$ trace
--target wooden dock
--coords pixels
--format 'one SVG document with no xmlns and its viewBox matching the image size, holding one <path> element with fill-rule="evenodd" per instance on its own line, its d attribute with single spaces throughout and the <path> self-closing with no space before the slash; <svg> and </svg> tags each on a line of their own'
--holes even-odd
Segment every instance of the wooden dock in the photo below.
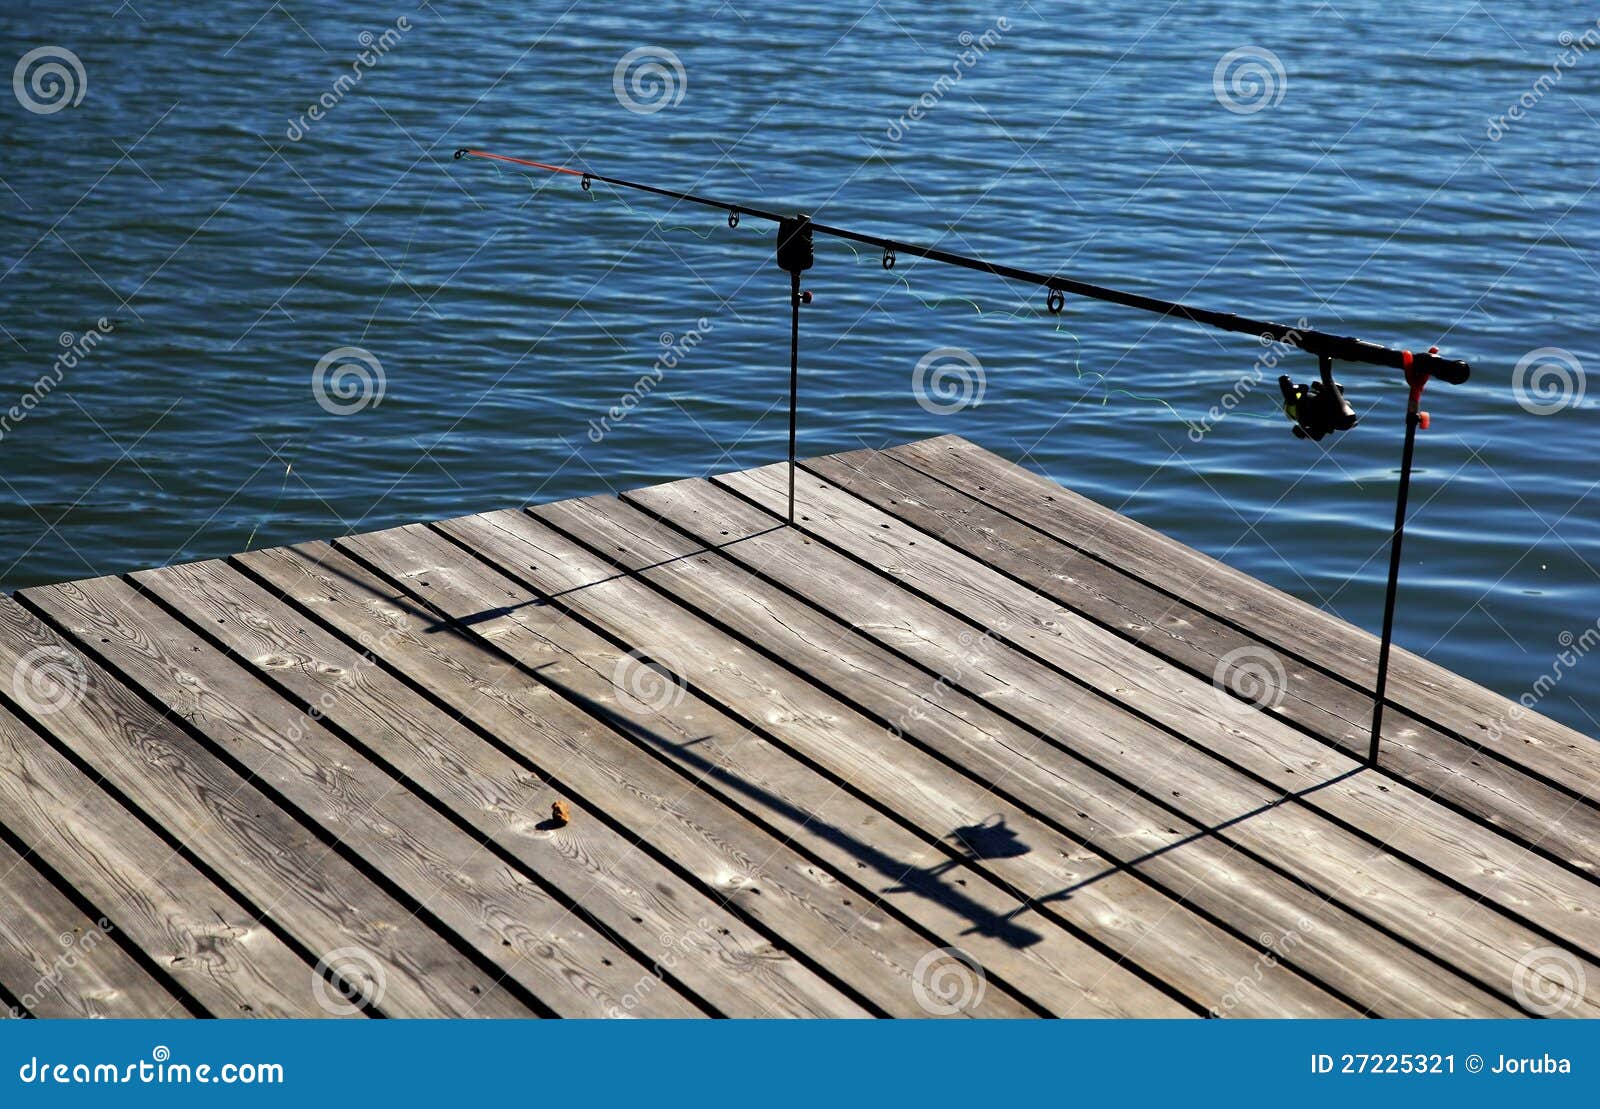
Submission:
<svg viewBox="0 0 1600 1109">
<path fill-rule="evenodd" d="M 953 436 L 806 461 L 797 478 L 797 526 L 784 526 L 785 465 L 43 588 L 0 601 L 0 1004 L 38 1016 L 979 1016 L 1600 1016 L 1600 745 L 1413 655 L 1396 652 L 1380 767 L 1364 766 L 1376 638 Z"/>
</svg>

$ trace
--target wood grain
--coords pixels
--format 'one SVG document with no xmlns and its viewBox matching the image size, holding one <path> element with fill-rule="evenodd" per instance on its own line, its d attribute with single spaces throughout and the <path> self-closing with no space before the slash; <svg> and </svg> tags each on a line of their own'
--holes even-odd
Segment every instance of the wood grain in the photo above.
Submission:
<svg viewBox="0 0 1600 1109">
<path fill-rule="evenodd" d="M 7 710 L 0 708 L 0 807 L 7 829 L 91 903 L 209 1015 L 221 1017 L 361 1016 L 360 1011 L 347 1004 L 318 1006 L 310 967 L 229 893 L 215 884 Z M 147 1017 L 169 1016 L 170 1006 L 138 1014 Z"/>
<path fill-rule="evenodd" d="M 556 767 L 577 821 L 592 820 L 597 811 L 624 824 L 636 840 L 691 871 L 708 894 L 769 927 L 789 950 L 829 952 L 825 968 L 886 1013 L 916 1015 L 908 977 L 929 944 L 896 921 L 866 909 L 867 900 L 840 887 L 840 877 L 815 865 L 702 790 L 696 777 L 677 776 L 547 683 L 531 680 L 508 659 L 498 636 L 482 638 L 469 629 L 423 631 L 439 617 L 386 580 L 324 544 L 242 555 L 237 561 L 254 575 L 356 639 L 384 636 L 386 658 L 416 682 L 483 727 L 516 739 L 517 747 L 542 766 Z M 431 582 L 440 572 L 437 555 L 458 559 L 460 551 L 420 528 L 360 545 L 366 558 L 406 577 L 425 567 Z M 435 605 L 457 597 L 470 613 L 505 601 L 503 591 L 486 568 L 466 566 L 447 572 L 448 586 L 425 591 Z M 988 1016 L 1016 1016 L 1026 1011 L 1000 995 Z M 409 628 L 395 618 L 409 613 Z"/>
<path fill-rule="evenodd" d="M 191 852 L 256 904 L 315 958 L 349 963 L 355 980 L 366 981 L 385 1014 L 419 1016 L 528 1015 L 530 1011 L 495 988 L 494 982 L 347 863 L 254 786 L 236 775 L 167 716 L 159 713 L 9 598 L 0 602 L 0 671 L 11 671 L 31 649 L 61 650 L 84 676 L 83 692 L 37 720 L 62 744 L 95 769 L 152 822 L 169 830 Z M 144 860 L 144 866 L 161 866 L 168 851 Z"/>
<path fill-rule="evenodd" d="M 0 985 L 18 1004 L 14 1016 L 77 1018 L 112 1018 L 162 1014 L 178 1017 L 189 1015 L 181 1003 L 112 939 L 116 927 L 106 917 L 90 917 L 8 845 L 0 841 L 0 901 L 6 908 L 0 915 Z"/>
<path fill-rule="evenodd" d="M 1069 885 L 1076 888 L 1072 897 L 1049 901 L 1046 911 L 1091 935 L 1121 957 L 1168 982 L 1207 1009 L 1218 1007 L 1235 982 L 1260 970 L 1259 952 L 1132 875 L 1106 869 L 1103 859 L 1077 842 L 998 802 L 986 789 L 908 745 L 893 740 L 886 730 L 822 690 L 757 654 L 694 613 L 676 605 L 631 576 L 622 575 L 546 527 L 520 513 L 502 513 L 443 523 L 441 528 L 548 596 L 654 658 L 674 660 L 669 669 L 785 746 L 872 794 L 901 818 L 940 839 L 1001 816 L 1029 848 L 1024 854 L 975 860 L 973 865 L 1032 899 L 1044 898 Z M 1349 1013 L 1351 1008 L 1280 963 L 1269 970 L 1275 988 L 1262 994 L 1262 1002 L 1280 1013 Z"/>
<path fill-rule="evenodd" d="M 516 760 L 344 642 L 287 609 L 280 600 L 224 564 L 213 561 L 135 576 L 154 593 L 189 612 L 235 655 L 320 712 L 323 720 L 360 739 L 367 752 L 381 752 L 392 769 L 552 889 L 654 965 L 664 936 L 689 949 L 673 970 L 676 980 L 721 1013 L 739 1015 L 860 1015 L 860 1008 L 772 944 L 770 940 L 638 849 L 638 844 L 598 819 L 557 828 L 543 827 L 559 794 L 537 769 Z M 668 989 L 651 990 L 653 1004 L 669 1005 Z M 492 697 L 493 689 L 473 687 L 475 693 Z"/>
<path fill-rule="evenodd" d="M 557 1015 L 595 1017 L 618 1011 L 646 968 L 577 919 L 530 878 L 517 873 L 392 776 L 123 581 L 100 579 L 30 592 L 30 600 L 128 680 L 169 706 L 252 774 L 311 816 L 343 852 L 352 852 L 408 899 L 428 910 L 441 925 Z M 665 987 L 644 999 L 641 1015 L 690 1016 L 698 1011 Z"/>
</svg>

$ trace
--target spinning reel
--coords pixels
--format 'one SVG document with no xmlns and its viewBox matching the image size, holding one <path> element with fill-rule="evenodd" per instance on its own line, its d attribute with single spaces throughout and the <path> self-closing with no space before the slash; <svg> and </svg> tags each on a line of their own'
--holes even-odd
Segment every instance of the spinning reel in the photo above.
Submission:
<svg viewBox="0 0 1600 1109">
<path fill-rule="evenodd" d="M 1279 384 L 1282 392 L 1284 412 L 1293 423 L 1293 434 L 1298 438 L 1319 441 L 1332 432 L 1349 430 L 1358 424 L 1358 416 L 1345 398 L 1343 386 L 1332 378 L 1332 359 L 1325 355 L 1319 357 L 1320 379 L 1307 386 L 1293 382 L 1288 375 L 1279 376 Z"/>
</svg>

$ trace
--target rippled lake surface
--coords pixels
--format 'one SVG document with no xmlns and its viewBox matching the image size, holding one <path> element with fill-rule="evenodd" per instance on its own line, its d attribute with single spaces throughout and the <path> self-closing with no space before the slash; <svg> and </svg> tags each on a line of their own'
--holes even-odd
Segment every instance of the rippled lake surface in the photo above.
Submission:
<svg viewBox="0 0 1600 1109">
<path fill-rule="evenodd" d="M 1470 359 L 1473 382 L 1429 389 L 1397 630 L 1399 641 L 1514 698 L 1559 671 L 1539 709 L 1591 734 L 1600 733 L 1600 659 L 1582 657 L 1600 610 L 1595 400 L 1583 389 L 1596 349 L 1600 48 L 1590 7 L 1341 1 L 1262 8 L 1244 2 L 773 6 L 402 3 L 372 6 L 251 3 L 21 6 L 0 30 L 17 80 L 4 98 L 0 310 L 7 408 L 0 430 L 0 582 L 6 589 L 762 464 L 786 450 L 787 288 L 761 224 L 538 173 L 449 157 L 468 145 L 739 200 L 1166 297 Z M 902 257 L 891 276 L 876 257 L 824 239 L 807 282 L 817 300 L 803 315 L 801 445 L 807 455 L 957 432 L 1369 629 L 1380 617 L 1405 392 L 1391 370 L 1340 367 L 1362 426 L 1320 447 L 1293 439 L 1276 408 L 1276 373 L 1316 374 L 1305 355 L 1273 368 L 1261 344 L 1083 300 L 1050 317 L 1037 290 Z M 919 404 L 911 382 L 919 360 L 941 346 L 967 351 L 982 369 L 981 404 Z M 621 421 L 592 425 L 652 371 L 666 344 L 689 350 Z"/>
</svg>

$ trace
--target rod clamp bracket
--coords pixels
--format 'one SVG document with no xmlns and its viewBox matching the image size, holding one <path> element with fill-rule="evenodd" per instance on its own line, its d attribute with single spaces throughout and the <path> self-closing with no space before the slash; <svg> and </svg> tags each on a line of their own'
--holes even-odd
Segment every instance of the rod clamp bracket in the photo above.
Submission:
<svg viewBox="0 0 1600 1109">
<path fill-rule="evenodd" d="M 1415 418 L 1420 429 L 1426 430 L 1431 422 L 1427 412 L 1420 410 L 1420 403 L 1423 392 L 1430 379 L 1430 374 L 1416 365 L 1412 351 L 1402 351 L 1402 366 L 1410 391 L 1408 402 L 1408 418 Z M 1430 347 L 1428 354 L 1438 355 L 1438 347 Z"/>
<path fill-rule="evenodd" d="M 792 217 L 784 217 L 780 219 L 776 245 L 776 259 L 779 267 L 796 275 L 812 267 L 814 262 L 813 229 L 808 215 L 802 213 Z"/>
</svg>

